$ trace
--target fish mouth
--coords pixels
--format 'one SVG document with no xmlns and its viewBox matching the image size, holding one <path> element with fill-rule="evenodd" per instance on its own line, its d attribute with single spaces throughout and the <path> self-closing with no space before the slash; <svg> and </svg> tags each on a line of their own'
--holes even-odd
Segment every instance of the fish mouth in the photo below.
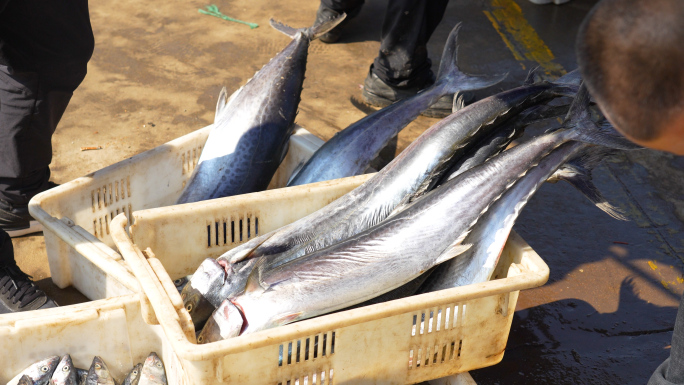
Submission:
<svg viewBox="0 0 684 385">
<path fill-rule="evenodd" d="M 242 335 L 244 331 L 245 331 L 249 324 L 249 323 L 245 315 L 244 308 L 243 310 L 242 306 L 233 299 L 229 299 L 230 303 L 234 305 L 242 319 L 242 325 L 239 336 L 240 335 Z"/>
</svg>

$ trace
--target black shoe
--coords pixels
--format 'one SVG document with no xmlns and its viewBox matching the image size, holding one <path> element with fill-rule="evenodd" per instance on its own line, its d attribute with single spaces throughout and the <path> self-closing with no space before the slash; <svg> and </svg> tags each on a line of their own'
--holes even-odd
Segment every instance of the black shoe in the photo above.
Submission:
<svg viewBox="0 0 684 385">
<path fill-rule="evenodd" d="M 6 231 L 12 238 L 43 231 L 43 225 L 31 217 L 28 210 L 28 205 L 15 205 L 0 198 L 0 228 Z M 50 189 L 59 186 L 52 182 L 48 182 L 48 189 Z"/>
<path fill-rule="evenodd" d="M 383 108 L 390 105 L 399 100 L 416 95 L 420 91 L 434 84 L 434 75 L 427 77 L 427 80 L 421 83 L 406 87 L 398 87 L 388 84 L 378 77 L 371 69 L 364 83 L 362 94 L 363 100 L 367 103 L 373 106 Z M 451 114 L 454 102 L 454 95 L 445 95 L 429 108 L 422 113 L 423 116 L 438 118 L 443 118 Z M 463 100 L 463 96 L 460 97 L 459 101 Z"/>
<path fill-rule="evenodd" d="M 59 306 L 42 291 L 36 287 L 28 275 L 24 273 L 16 266 L 0 266 L 0 314 L 51 308 Z"/>
<path fill-rule="evenodd" d="M 325 43 L 330 44 L 337 42 L 340 38 L 342 36 L 344 27 L 348 22 L 359 14 L 363 4 L 362 4 L 346 12 L 346 16 L 344 20 L 334 28 L 323 35 L 319 36 L 319 40 Z M 331 20 L 339 16 L 341 13 L 331 9 L 321 4 L 316 14 L 316 19 L 313 25 L 319 25 L 326 21 Z"/>
</svg>

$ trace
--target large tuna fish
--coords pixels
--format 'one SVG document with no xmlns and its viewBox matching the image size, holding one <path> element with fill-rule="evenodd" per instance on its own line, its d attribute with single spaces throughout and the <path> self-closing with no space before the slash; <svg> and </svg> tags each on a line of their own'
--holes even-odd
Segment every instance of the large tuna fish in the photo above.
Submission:
<svg viewBox="0 0 684 385">
<path fill-rule="evenodd" d="M 228 274 L 197 275 L 186 285 L 182 295 L 185 305 L 197 327 L 205 321 L 208 314 L 225 299 L 242 290 L 255 261 L 249 260 L 261 257 L 269 258 L 265 264 L 274 267 L 333 244 L 369 228 L 384 220 L 393 210 L 424 194 L 437 182 L 452 162 L 460 158 L 466 152 L 468 143 L 485 137 L 525 109 L 551 99 L 561 94 L 573 93 L 577 87 L 545 82 L 539 84 L 524 86 L 489 97 L 457 111 L 428 129 L 391 162 L 367 182 L 325 207 L 301 219 L 279 229 L 255 238 L 227 252 L 216 261 L 207 260 L 203 264 L 222 264 Z M 216 265 L 212 268 L 205 266 L 205 271 L 217 271 Z M 451 62 L 447 73 L 455 69 L 455 63 Z"/>
<path fill-rule="evenodd" d="M 531 169 L 555 149 L 568 142 L 603 144 L 619 148 L 631 148 L 624 139 L 605 134 L 589 119 L 585 108 L 588 102 L 588 93 L 583 89 L 578 95 L 576 103 L 583 108 L 573 108 L 569 128 L 541 136 L 502 153 L 483 164 L 467 171 L 417 200 L 401 211 L 381 223 L 338 243 L 273 268 L 262 259 L 253 270 L 244 292 L 224 302 L 207 324 L 210 330 L 238 330 L 245 334 L 323 314 L 362 302 L 399 287 L 435 266 L 460 255 L 473 245 L 463 242 L 482 216 Z M 203 341 L 212 343 L 212 338 L 219 334 L 223 339 L 228 333 L 214 333 L 203 337 Z M 230 317 L 214 326 L 222 314 Z"/>
<path fill-rule="evenodd" d="M 272 21 L 272 26 L 294 39 L 241 88 L 229 98 L 225 89 L 220 92 L 214 123 L 197 165 L 177 203 L 188 203 L 264 190 L 287 152 L 301 93 L 310 42 L 342 21 L 343 16 L 314 27 L 297 30 Z"/>
<path fill-rule="evenodd" d="M 392 138 L 398 134 L 402 129 L 443 96 L 461 91 L 471 90 L 488 87 L 501 81 L 507 75 L 495 76 L 490 79 L 465 74 L 458 70 L 457 64 L 459 23 L 452 30 L 445 44 L 436 83 L 416 95 L 399 101 L 365 117 L 339 132 L 315 152 L 288 184 L 288 186 L 300 185 L 362 174 Z"/>
</svg>

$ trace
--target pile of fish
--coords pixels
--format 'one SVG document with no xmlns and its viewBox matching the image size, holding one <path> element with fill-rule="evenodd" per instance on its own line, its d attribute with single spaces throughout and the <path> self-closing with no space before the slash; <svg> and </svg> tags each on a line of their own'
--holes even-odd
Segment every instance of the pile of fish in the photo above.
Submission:
<svg viewBox="0 0 684 385">
<path fill-rule="evenodd" d="M 23 371 L 7 384 L 30 385 L 117 385 L 166 385 L 167 381 L 164 366 L 162 361 L 155 352 L 150 352 L 144 363 L 140 363 L 134 366 L 122 382 L 117 382 L 112 376 L 106 364 L 99 356 L 95 356 L 89 370 L 75 368 L 69 354 L 62 356 L 51 356 L 34 363 Z"/>
<path fill-rule="evenodd" d="M 533 81 L 533 73 L 522 86 L 493 95 L 467 106 L 454 106 L 454 112 L 428 129 L 391 162 L 362 185 L 323 208 L 280 229 L 260 235 L 214 259 L 205 259 L 182 289 L 182 298 L 199 334 L 198 343 L 206 343 L 242 335 L 376 301 L 485 281 L 491 276 L 513 224 L 526 203 L 545 181 L 565 180 L 575 186 L 598 207 L 617 219 L 624 219 L 618 210 L 606 202 L 591 180 L 591 170 L 612 151 L 638 148 L 615 132 L 602 116 L 591 115 L 591 99 L 576 70 L 554 81 Z M 374 113 L 347 127 L 326 143 L 290 178 L 290 186 L 362 174 L 393 137 L 443 95 L 490 86 L 500 81 L 504 76 L 485 78 L 463 74 L 457 64 L 459 24 L 447 38 L 435 85 L 422 92 Z M 278 138 L 287 137 L 286 126 L 292 124 L 301 89 L 301 81 L 304 71 L 308 43 L 330 25 L 298 30 L 273 22 L 275 28 L 293 37 L 293 41 L 227 102 L 224 91 L 220 97 L 215 130 L 226 120 L 249 122 L 250 130 L 221 134 L 226 143 L 251 143 L 251 130 L 264 129 L 262 122 L 278 122 Z M 247 184 L 265 188 L 270 176 L 244 163 L 222 163 L 225 156 L 203 154 L 217 143 L 212 131 L 201 157 L 207 165 L 204 175 L 199 166 L 179 202 L 195 201 L 188 196 L 211 198 L 228 184 Z M 506 150 L 529 124 L 564 116 L 561 126 Z M 281 158 L 287 149 L 245 144 L 241 159 Z M 211 194 L 195 194 L 200 179 L 211 185 Z"/>
</svg>

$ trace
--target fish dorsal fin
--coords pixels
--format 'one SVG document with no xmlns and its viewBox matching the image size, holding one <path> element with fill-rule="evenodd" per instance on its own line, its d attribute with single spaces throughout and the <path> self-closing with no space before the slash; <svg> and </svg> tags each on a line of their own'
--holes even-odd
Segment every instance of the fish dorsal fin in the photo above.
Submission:
<svg viewBox="0 0 684 385">
<path fill-rule="evenodd" d="M 284 24 L 273 19 L 270 19 L 270 24 L 273 28 L 282 33 L 292 38 L 296 36 L 297 32 L 301 31 L 301 29 L 297 29 Z"/>
<path fill-rule="evenodd" d="M 261 281 L 261 273 L 263 269 L 266 262 L 266 257 L 259 257 L 247 279 L 245 286 L 245 292 L 256 291 L 264 288 Z"/>
<path fill-rule="evenodd" d="M 219 117 L 221 114 L 225 109 L 225 108 L 228 104 L 228 99 L 227 90 L 225 86 L 221 89 L 218 99 L 215 116 L 215 122 L 218 121 Z"/>
<path fill-rule="evenodd" d="M 306 36 L 310 40 L 314 40 L 334 28 L 346 18 L 346 14 L 342 13 L 336 17 L 327 20 L 321 23 L 308 28 L 297 29 L 284 24 L 273 19 L 270 19 L 270 25 L 278 31 L 294 39 L 296 37 L 298 32 L 300 32 Z"/>
<path fill-rule="evenodd" d="M 462 254 L 468 250 L 474 245 L 470 244 L 466 244 L 454 243 L 441 253 L 434 263 L 440 264 Z"/>
<path fill-rule="evenodd" d="M 523 83 L 524 86 L 531 85 L 535 83 L 538 76 L 537 73 L 540 67 L 536 66 L 529 71 L 527 76 L 524 82 Z"/>
</svg>

